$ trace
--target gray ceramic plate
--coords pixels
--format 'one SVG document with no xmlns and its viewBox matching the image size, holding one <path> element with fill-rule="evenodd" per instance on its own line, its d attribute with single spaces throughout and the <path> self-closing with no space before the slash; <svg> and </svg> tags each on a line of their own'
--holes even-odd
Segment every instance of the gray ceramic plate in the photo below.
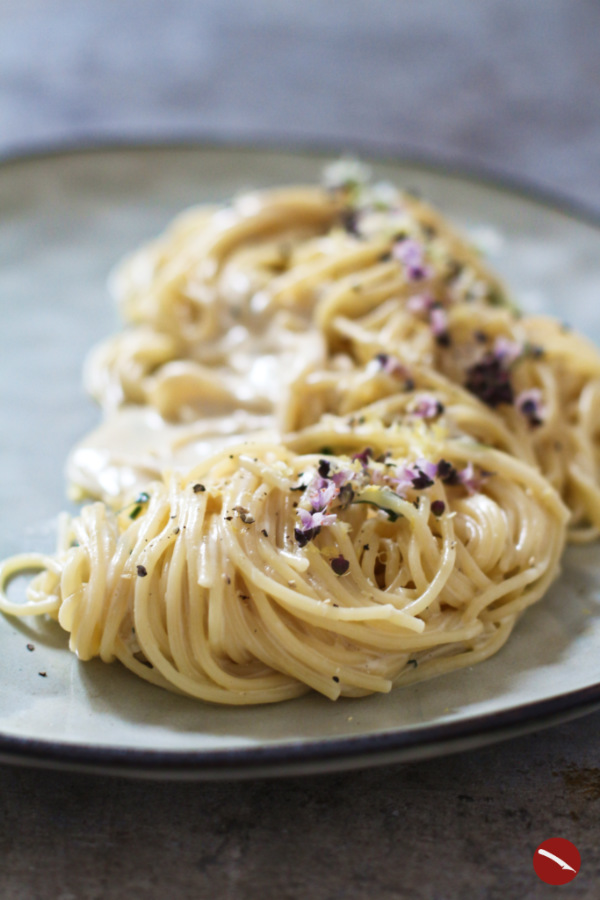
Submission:
<svg viewBox="0 0 600 900">
<path fill-rule="evenodd" d="M 231 777 L 337 769 L 431 756 L 488 742 L 577 715 L 600 706 L 600 566 L 597 545 L 568 551 L 563 576 L 547 597 L 522 619 L 506 647 L 494 658 L 473 669 L 386 695 L 334 704 L 318 695 L 264 708 L 218 708 L 177 697 L 141 682 L 117 665 L 79 662 L 68 652 L 65 634 L 54 623 L 20 623 L 0 617 L 0 760 L 167 777 Z M 310 154 L 198 147 L 137 148 L 61 153 L 6 162 L 0 169 L 0 292 L 4 325 L 0 335 L 2 401 L 0 405 L 0 556 L 26 549 L 52 549 L 54 517 L 65 506 L 63 468 L 68 449 L 99 416 L 80 388 L 83 358 L 91 345 L 118 325 L 104 287 L 107 272 L 123 253 L 157 233 L 179 209 L 196 202 L 224 198 L 243 188 L 317 179 L 324 159 Z M 600 341 L 600 229 L 598 223 L 534 193 L 410 163 L 378 163 L 377 174 L 419 190 L 455 220 L 475 231 L 489 247 L 492 261 L 528 310 L 547 309 Z"/>
</svg>

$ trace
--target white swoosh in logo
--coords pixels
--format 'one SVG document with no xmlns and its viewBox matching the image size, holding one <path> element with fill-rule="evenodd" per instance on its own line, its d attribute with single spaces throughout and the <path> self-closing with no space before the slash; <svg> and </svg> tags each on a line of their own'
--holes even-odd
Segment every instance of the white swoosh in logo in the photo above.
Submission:
<svg viewBox="0 0 600 900">
<path fill-rule="evenodd" d="M 544 849 L 538 849 L 538 853 L 550 859 L 559 865 L 563 870 L 567 870 L 571 871 L 576 872 L 576 870 L 563 860 L 557 856 Z"/>
</svg>

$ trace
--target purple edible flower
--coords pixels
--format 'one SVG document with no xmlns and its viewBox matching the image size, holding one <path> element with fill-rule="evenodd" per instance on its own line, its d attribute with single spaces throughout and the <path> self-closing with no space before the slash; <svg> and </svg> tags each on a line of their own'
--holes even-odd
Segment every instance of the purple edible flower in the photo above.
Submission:
<svg viewBox="0 0 600 900">
<path fill-rule="evenodd" d="M 523 354 L 523 346 L 520 344 L 505 337 L 501 336 L 494 341 L 493 355 L 506 367 L 508 367 L 513 363 Z"/>
<path fill-rule="evenodd" d="M 373 454 L 372 448 L 368 447 L 361 452 L 353 454 L 351 458 L 355 461 L 359 461 L 365 469 L 368 465 L 369 459 L 371 459 Z"/>
<path fill-rule="evenodd" d="M 434 500 L 431 505 L 431 511 L 436 517 L 440 517 L 444 513 L 445 509 L 445 505 L 444 501 L 440 500 Z"/>
<path fill-rule="evenodd" d="M 409 370 L 395 357 L 385 353 L 381 353 L 376 355 L 375 359 L 382 371 L 386 374 L 394 377 L 407 379 L 410 375 Z"/>
<path fill-rule="evenodd" d="M 475 472 L 472 462 L 469 462 L 466 467 L 458 472 L 458 478 L 460 482 L 467 490 L 470 495 L 479 491 L 484 479 L 483 474 Z"/>
<path fill-rule="evenodd" d="M 347 572 L 349 568 L 350 564 L 348 560 L 341 554 L 339 556 L 331 560 L 331 565 L 332 569 L 336 575 L 341 576 Z"/>
<path fill-rule="evenodd" d="M 397 493 L 401 494 L 408 489 L 425 489 L 431 486 L 437 473 L 437 465 L 424 459 L 419 459 L 412 465 L 397 471 L 396 475 L 390 478 L 390 482 L 394 487 Z"/>
<path fill-rule="evenodd" d="M 402 494 L 407 490 L 413 488 L 413 478 L 415 473 L 411 467 L 404 467 L 406 468 L 396 470 L 396 474 L 389 478 L 390 484 L 393 486 L 397 493 Z"/>
<path fill-rule="evenodd" d="M 517 397 L 514 404 L 527 419 L 530 426 L 535 427 L 542 425 L 544 409 L 542 401 L 542 394 L 540 390 L 536 388 L 532 388 L 521 392 Z"/>
<path fill-rule="evenodd" d="M 441 414 L 444 410 L 443 404 L 434 397 L 430 395 L 425 395 L 421 397 L 416 406 L 412 411 L 412 415 L 425 419 L 431 419 Z"/>
<path fill-rule="evenodd" d="M 351 481 L 355 474 L 352 469 L 340 469 L 340 470 L 329 475 L 329 479 L 334 482 L 337 487 L 341 489 L 347 482 Z"/>
<path fill-rule="evenodd" d="M 504 359 L 489 353 L 467 370 L 467 379 L 465 383 L 466 388 L 489 406 L 494 407 L 504 403 L 512 405 L 514 398 L 514 393 L 507 368 Z"/>
<path fill-rule="evenodd" d="M 436 305 L 431 308 L 429 316 L 429 320 L 432 333 L 436 337 L 440 337 L 448 332 L 448 318 L 445 310 L 439 306 Z"/>
<path fill-rule="evenodd" d="M 431 273 L 429 268 L 424 264 L 424 249 L 422 245 L 413 239 L 405 238 L 395 242 L 392 249 L 392 254 L 394 258 L 402 262 L 407 280 L 412 281 L 419 281 L 429 277 Z"/>
<path fill-rule="evenodd" d="M 299 545 L 302 547 L 319 534 L 322 526 L 332 525 L 338 517 L 334 514 L 325 514 L 321 512 L 310 512 L 300 506 L 297 511 L 301 523 L 301 527 L 296 527 L 294 531 L 295 537 Z"/>
<path fill-rule="evenodd" d="M 428 478 L 433 479 L 437 476 L 437 464 L 422 458 L 419 458 L 415 463 L 415 468 L 427 475 Z"/>
<path fill-rule="evenodd" d="M 321 511 L 327 507 L 335 498 L 339 490 L 334 481 L 328 478 L 324 478 L 317 474 L 312 480 L 307 488 L 307 499 L 314 511 Z"/>
<path fill-rule="evenodd" d="M 414 314 L 428 314 L 437 301 L 430 295 L 424 294 L 420 294 L 414 295 L 408 300 L 406 307 L 408 311 Z"/>
</svg>

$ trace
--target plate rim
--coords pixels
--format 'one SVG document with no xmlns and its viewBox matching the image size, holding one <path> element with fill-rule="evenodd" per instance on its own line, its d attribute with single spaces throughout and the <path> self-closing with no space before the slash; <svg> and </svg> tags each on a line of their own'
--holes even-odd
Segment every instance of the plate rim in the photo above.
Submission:
<svg viewBox="0 0 600 900">
<path fill-rule="evenodd" d="M 224 779 L 328 771 L 415 760 L 484 745 L 563 722 L 600 709 L 600 681 L 586 687 L 488 713 L 476 714 L 461 720 L 338 738 L 287 739 L 266 746 L 202 750 L 157 750 L 21 737 L 0 732 L 0 762 L 110 774 L 146 777 Z M 345 153 L 339 142 L 322 140 L 288 141 L 271 138 L 252 138 L 249 142 L 214 138 L 203 139 L 197 135 L 172 138 L 110 136 L 106 138 L 87 138 L 18 147 L 0 154 L 0 174 L 13 166 L 32 165 L 49 160 L 127 152 L 211 151 L 253 153 L 268 152 L 321 159 Z M 600 230 L 600 210 L 553 189 L 485 165 L 458 162 L 426 152 L 394 153 L 363 141 L 351 141 L 353 154 L 375 163 L 404 166 L 450 178 L 456 178 L 523 199 Z"/>
<path fill-rule="evenodd" d="M 416 727 L 404 731 L 388 730 L 374 734 L 331 739 L 281 741 L 270 746 L 234 748 L 219 750 L 156 750 L 54 741 L 0 734 L 0 763 L 7 763 L 142 777 L 211 780 L 314 773 L 372 766 L 398 762 L 411 762 L 470 749 L 532 732 L 600 710 L 600 683 L 588 687 L 494 712 L 475 715 L 463 720 Z"/>
</svg>

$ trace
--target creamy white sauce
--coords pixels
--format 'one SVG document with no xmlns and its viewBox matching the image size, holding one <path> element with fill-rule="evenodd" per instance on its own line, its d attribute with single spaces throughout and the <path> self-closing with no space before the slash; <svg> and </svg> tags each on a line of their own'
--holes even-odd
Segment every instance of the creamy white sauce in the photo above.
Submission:
<svg viewBox="0 0 600 900">
<path fill-rule="evenodd" d="M 246 441 L 268 440 L 277 442 L 278 436 L 273 416 L 259 416 L 239 410 L 228 416 L 200 419 L 191 424 L 169 424 L 156 411 L 144 406 L 126 406 L 110 414 L 100 426 L 84 438 L 72 451 L 67 462 L 67 475 L 74 493 L 100 497 L 113 505 L 122 504 L 131 493 L 143 488 L 151 480 L 158 478 L 165 469 L 187 470 L 227 446 Z"/>
</svg>

